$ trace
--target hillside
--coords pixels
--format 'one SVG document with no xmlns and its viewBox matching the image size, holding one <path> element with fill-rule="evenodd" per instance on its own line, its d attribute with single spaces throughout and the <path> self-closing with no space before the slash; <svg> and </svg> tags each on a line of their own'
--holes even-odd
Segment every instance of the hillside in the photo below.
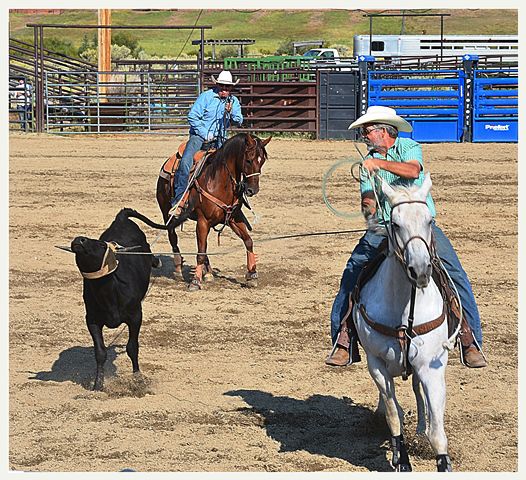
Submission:
<svg viewBox="0 0 526 480">
<path fill-rule="evenodd" d="M 286 41 L 324 40 L 326 46 L 344 45 L 352 49 L 353 34 L 369 34 L 369 21 L 362 10 L 210 10 L 112 10 L 112 25 L 209 25 L 214 28 L 205 31 L 205 39 L 254 39 L 256 43 L 245 50 L 252 54 L 272 54 Z M 441 13 L 451 15 L 444 18 L 444 34 L 518 34 L 518 15 L 516 10 L 480 9 L 458 10 L 427 10 L 406 11 L 406 13 Z M 125 32 L 149 55 L 174 58 L 182 53 L 195 55 L 197 48 L 191 41 L 200 38 L 198 29 L 189 36 L 190 30 L 127 30 L 117 31 Z M 97 10 L 70 10 L 45 14 L 10 12 L 9 29 L 11 37 L 31 43 L 33 39 L 33 29 L 25 26 L 29 23 L 95 25 L 97 21 Z M 374 34 L 400 34 L 403 28 L 405 34 L 440 34 L 440 17 L 435 16 L 421 17 L 405 17 L 403 23 L 400 17 L 374 18 Z M 54 43 L 67 46 L 71 52 L 76 52 L 86 37 L 93 38 L 95 29 L 75 29 L 45 28 L 46 47 Z M 382 13 L 400 13 L 400 10 L 382 11 Z"/>
</svg>

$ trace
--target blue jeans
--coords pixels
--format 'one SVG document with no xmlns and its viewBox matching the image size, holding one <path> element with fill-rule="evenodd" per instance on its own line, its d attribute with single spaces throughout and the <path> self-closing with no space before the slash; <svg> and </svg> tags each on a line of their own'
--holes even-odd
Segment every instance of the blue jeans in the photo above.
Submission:
<svg viewBox="0 0 526 480">
<path fill-rule="evenodd" d="M 204 140 L 199 136 L 194 134 L 190 134 L 182 157 L 177 171 L 174 183 L 174 198 L 172 201 L 173 206 L 181 198 L 187 186 L 189 177 L 189 173 L 193 163 L 193 158 L 196 152 L 200 150 Z"/>
<path fill-rule="evenodd" d="M 357 244 L 348 261 L 343 273 L 340 284 L 340 288 L 334 300 L 331 312 L 331 332 L 332 344 L 336 342 L 342 319 L 349 309 L 349 295 L 356 284 L 358 276 L 365 264 L 377 255 L 380 244 L 385 237 L 379 234 L 367 231 Z M 458 291 L 465 316 L 478 343 L 482 346 L 482 332 L 479 313 L 469 280 L 450 242 L 439 227 L 433 222 L 433 232 L 435 237 L 437 253 Z"/>
</svg>

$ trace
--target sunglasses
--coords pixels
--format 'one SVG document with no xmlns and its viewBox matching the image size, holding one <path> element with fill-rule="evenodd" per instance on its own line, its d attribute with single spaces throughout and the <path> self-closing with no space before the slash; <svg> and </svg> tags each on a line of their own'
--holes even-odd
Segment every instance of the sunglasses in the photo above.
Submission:
<svg viewBox="0 0 526 480">
<path fill-rule="evenodd" d="M 384 128 L 382 127 L 366 127 L 368 128 L 363 127 L 360 131 L 362 135 L 362 136 L 366 137 L 367 136 L 372 132 L 376 130 L 380 130 Z"/>
<path fill-rule="evenodd" d="M 233 86 L 231 85 L 218 84 L 218 88 L 221 90 L 226 90 L 230 91 L 231 90 Z"/>
</svg>

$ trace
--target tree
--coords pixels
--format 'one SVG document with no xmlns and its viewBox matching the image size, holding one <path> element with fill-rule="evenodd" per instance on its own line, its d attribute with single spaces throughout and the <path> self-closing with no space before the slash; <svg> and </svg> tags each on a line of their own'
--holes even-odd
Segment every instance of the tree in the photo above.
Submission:
<svg viewBox="0 0 526 480">
<path fill-rule="evenodd" d="M 294 53 L 293 39 L 286 39 L 281 42 L 280 42 L 276 51 L 276 55 L 293 55 Z"/>
</svg>

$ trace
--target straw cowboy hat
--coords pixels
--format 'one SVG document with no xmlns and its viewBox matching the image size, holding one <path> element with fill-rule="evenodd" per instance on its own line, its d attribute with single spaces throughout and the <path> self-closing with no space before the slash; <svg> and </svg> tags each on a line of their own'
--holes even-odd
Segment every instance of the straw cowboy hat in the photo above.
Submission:
<svg viewBox="0 0 526 480">
<path fill-rule="evenodd" d="M 396 114 L 396 110 L 385 106 L 370 106 L 367 110 L 365 114 L 360 117 L 349 126 L 348 129 L 358 128 L 359 127 L 366 124 L 379 123 L 390 125 L 394 127 L 399 131 L 404 132 L 411 132 L 413 129 L 411 125 L 404 119 Z"/>
<path fill-rule="evenodd" d="M 235 83 L 233 80 L 231 72 L 226 70 L 222 70 L 217 78 L 217 80 L 212 74 L 212 79 L 216 84 L 229 85 L 235 85 L 239 82 L 239 78 Z"/>
</svg>

